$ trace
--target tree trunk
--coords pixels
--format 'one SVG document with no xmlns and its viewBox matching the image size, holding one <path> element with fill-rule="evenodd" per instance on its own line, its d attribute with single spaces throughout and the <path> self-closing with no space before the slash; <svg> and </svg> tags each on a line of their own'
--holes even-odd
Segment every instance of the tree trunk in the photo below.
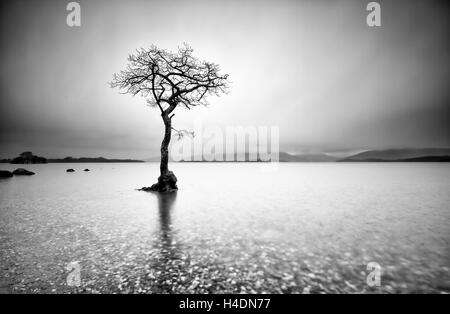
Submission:
<svg viewBox="0 0 450 314">
<path fill-rule="evenodd" d="M 165 128 L 165 132 L 163 140 L 161 144 L 161 150 L 160 148 L 161 155 L 160 170 L 160 174 L 163 175 L 167 174 L 169 171 L 168 167 L 169 155 L 168 148 L 171 138 L 172 127 L 171 126 L 171 120 L 168 116 L 163 114 L 162 117 L 164 122 Z"/>
<path fill-rule="evenodd" d="M 171 118 L 166 113 L 162 113 L 162 118 L 164 122 L 165 127 L 165 131 L 163 140 L 161 144 L 161 150 L 160 175 L 156 184 L 154 184 L 150 187 L 144 187 L 140 190 L 148 191 L 165 192 L 172 192 L 178 190 L 176 183 L 177 179 L 173 172 L 169 171 L 168 166 L 169 157 L 169 153 L 168 149 L 171 138 L 172 127 L 171 124 Z"/>
</svg>

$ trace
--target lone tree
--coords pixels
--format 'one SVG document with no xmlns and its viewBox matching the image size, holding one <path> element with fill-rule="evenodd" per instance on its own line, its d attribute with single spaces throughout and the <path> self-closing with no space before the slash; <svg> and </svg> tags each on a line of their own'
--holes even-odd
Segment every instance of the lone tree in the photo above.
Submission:
<svg viewBox="0 0 450 314">
<path fill-rule="evenodd" d="M 189 109 L 193 107 L 209 105 L 206 99 L 208 95 L 219 95 L 227 91 L 228 75 L 221 75 L 218 64 L 199 60 L 193 56 L 193 49 L 185 43 L 176 53 L 157 48 L 153 45 L 148 49 L 137 49 L 136 53 L 128 55 L 128 64 L 126 69 L 114 74 L 111 87 L 117 87 L 127 93 L 145 97 L 148 105 L 159 109 L 165 126 L 165 132 L 161 147 L 160 175 L 157 183 L 148 188 L 142 188 L 150 191 L 167 192 L 177 190 L 177 177 L 169 170 L 168 165 L 169 157 L 168 148 L 173 130 L 180 136 L 188 132 L 175 130 L 172 126 L 173 111 L 178 107 Z"/>
</svg>

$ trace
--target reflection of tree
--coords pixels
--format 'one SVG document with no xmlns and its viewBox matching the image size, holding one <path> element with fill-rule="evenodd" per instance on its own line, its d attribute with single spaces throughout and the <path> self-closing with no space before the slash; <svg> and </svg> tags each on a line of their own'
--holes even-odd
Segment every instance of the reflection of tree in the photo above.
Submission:
<svg viewBox="0 0 450 314">
<path fill-rule="evenodd" d="M 162 247 L 167 249 L 171 247 L 173 239 L 173 233 L 171 223 L 171 214 L 172 208 L 176 199 L 177 193 L 176 191 L 171 193 L 156 193 L 158 200 L 159 215 L 160 229 L 160 238 Z"/>
<path fill-rule="evenodd" d="M 171 216 L 177 195 L 177 191 L 170 193 L 156 193 L 158 200 L 159 218 L 160 230 L 157 242 L 155 246 L 158 249 L 157 258 L 153 260 L 152 267 L 156 274 L 156 278 L 157 290 L 153 292 L 163 293 L 170 292 L 178 292 L 177 288 L 180 283 L 180 279 L 187 271 L 185 262 L 180 245 L 175 239 L 176 234 L 172 227 L 172 218 Z"/>
</svg>

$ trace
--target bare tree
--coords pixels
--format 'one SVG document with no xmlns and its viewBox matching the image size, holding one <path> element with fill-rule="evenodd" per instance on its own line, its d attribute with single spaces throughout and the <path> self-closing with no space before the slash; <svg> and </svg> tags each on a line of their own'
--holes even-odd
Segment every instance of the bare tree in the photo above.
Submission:
<svg viewBox="0 0 450 314">
<path fill-rule="evenodd" d="M 227 91 L 228 83 L 228 74 L 221 75 L 218 64 L 199 60 L 193 56 L 193 49 L 184 43 L 176 53 L 161 49 L 153 45 L 148 49 L 139 49 L 133 54 L 129 55 L 126 69 L 114 74 L 111 87 L 117 87 L 127 93 L 145 97 L 148 105 L 159 109 L 165 126 L 165 132 L 161 147 L 160 175 L 156 184 L 143 189 L 163 192 L 177 190 L 176 177 L 168 168 L 169 155 L 168 150 L 172 131 L 176 131 L 181 136 L 184 131 L 178 131 L 172 127 L 173 112 L 178 107 L 189 109 L 198 106 L 208 106 L 207 95 L 218 95 Z"/>
</svg>

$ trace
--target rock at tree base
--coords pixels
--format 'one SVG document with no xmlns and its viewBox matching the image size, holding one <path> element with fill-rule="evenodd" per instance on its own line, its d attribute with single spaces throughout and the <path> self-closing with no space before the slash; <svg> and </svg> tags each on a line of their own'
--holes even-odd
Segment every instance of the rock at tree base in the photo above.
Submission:
<svg viewBox="0 0 450 314">
<path fill-rule="evenodd" d="M 173 172 L 169 170 L 169 172 L 165 174 L 160 176 L 158 179 L 158 183 L 154 184 L 150 187 L 144 187 L 139 190 L 143 191 L 164 192 L 173 192 L 178 190 L 178 188 L 176 184 L 177 180 L 177 179 Z"/>
<path fill-rule="evenodd" d="M 75 172 L 75 170 L 73 169 L 67 169 L 66 172 Z"/>
<path fill-rule="evenodd" d="M 13 177 L 13 173 L 9 171 L 1 170 L 0 171 L 0 178 L 8 178 Z"/>
<path fill-rule="evenodd" d="M 15 175 L 33 175 L 36 173 L 27 170 L 23 168 L 19 168 L 13 171 L 14 176 Z"/>
</svg>

